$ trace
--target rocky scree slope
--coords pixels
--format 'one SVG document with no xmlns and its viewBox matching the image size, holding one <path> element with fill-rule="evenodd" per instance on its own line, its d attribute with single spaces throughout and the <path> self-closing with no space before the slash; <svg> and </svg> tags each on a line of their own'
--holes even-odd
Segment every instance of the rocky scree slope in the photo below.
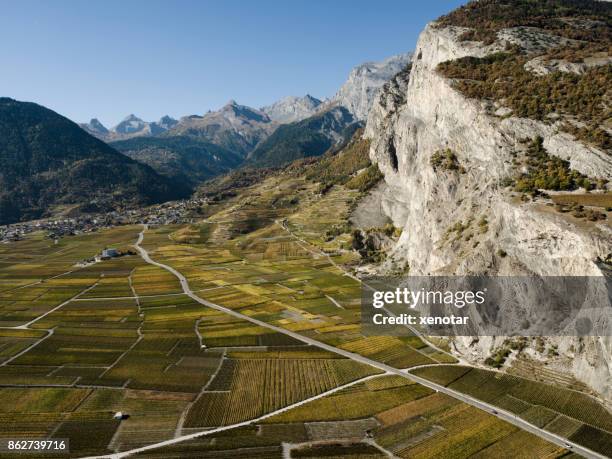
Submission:
<svg viewBox="0 0 612 459">
<path fill-rule="evenodd" d="M 520 101 L 542 83 L 534 77 L 523 81 L 523 94 L 514 99 L 510 93 L 499 99 L 474 95 L 461 81 L 442 75 L 443 63 L 469 57 L 478 66 L 481 58 L 499 53 L 517 53 L 519 59 L 529 60 L 547 52 L 556 53 L 572 39 L 587 48 L 602 45 L 589 40 L 596 35 L 609 45 L 609 8 L 596 11 L 598 19 L 563 7 L 570 2 L 520 2 L 483 0 L 469 4 L 467 13 L 452 17 L 428 25 L 419 37 L 411 69 L 399 74 L 386 85 L 369 114 L 365 136 L 371 140 L 370 156 L 385 175 L 384 192 L 379 195 L 381 207 L 403 232 L 382 270 L 394 264 L 408 265 L 410 274 L 455 274 L 603 276 L 612 251 L 612 233 L 604 208 L 593 212 L 595 222 L 582 217 L 580 213 L 558 212 L 548 196 L 560 190 L 581 194 L 596 184 L 606 192 L 606 180 L 612 180 L 612 157 L 604 142 L 593 142 L 590 135 L 583 135 L 567 126 L 568 121 L 589 131 L 607 129 L 604 116 L 595 120 L 606 96 L 585 91 L 582 97 L 599 97 L 590 121 L 555 99 L 534 95 L 546 105 L 542 110 L 522 107 Z M 548 368 L 573 375 L 611 402 L 612 341 L 611 337 L 546 338 L 545 351 L 528 344 L 522 351 L 522 357 L 546 363 Z M 509 342 L 507 337 L 454 337 L 451 348 L 462 357 L 480 364 Z M 510 21 L 479 21 L 479 7 L 505 12 L 487 18 L 510 16 Z M 521 6 L 560 5 L 558 14 L 542 8 L 536 21 Z M 535 318 L 546 311 L 515 311 L 517 323 L 523 317 Z M 482 67 L 472 81 L 486 81 L 488 68 Z M 554 73 L 553 80 L 562 80 L 568 75 Z M 610 321 L 609 315 L 593 319 Z M 608 24 L 602 33 L 601 24 Z"/>
</svg>

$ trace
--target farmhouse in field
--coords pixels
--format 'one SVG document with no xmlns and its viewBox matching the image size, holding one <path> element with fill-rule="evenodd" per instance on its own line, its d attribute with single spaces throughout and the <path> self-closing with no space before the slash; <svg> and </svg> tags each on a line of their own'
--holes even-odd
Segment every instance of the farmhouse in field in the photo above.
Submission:
<svg viewBox="0 0 612 459">
<path fill-rule="evenodd" d="M 101 259 L 103 260 L 107 260 L 111 258 L 117 257 L 120 255 L 117 249 L 111 248 L 106 248 L 102 251 L 101 255 Z"/>
</svg>

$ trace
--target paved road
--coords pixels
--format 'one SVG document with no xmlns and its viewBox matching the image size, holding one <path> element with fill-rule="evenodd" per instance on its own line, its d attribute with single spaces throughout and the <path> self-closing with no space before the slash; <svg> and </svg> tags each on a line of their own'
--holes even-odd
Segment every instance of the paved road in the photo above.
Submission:
<svg viewBox="0 0 612 459">
<path fill-rule="evenodd" d="M 327 253 L 317 248 L 318 247 L 312 248 L 312 244 L 291 231 L 285 220 L 277 220 L 274 222 L 292 237 L 301 243 L 303 248 L 314 255 L 326 258 L 334 267 L 343 272 L 345 276 L 349 277 L 361 284 L 364 287 L 372 291 L 376 290 L 374 288 L 362 279 L 357 277 L 340 265 L 336 263 L 334 259 Z M 443 354 L 445 354 L 456 359 L 456 357 L 439 347 L 433 343 L 417 329 L 405 323 L 404 327 L 410 330 L 414 335 L 418 337 L 430 347 Z M 386 308 L 382 308 L 391 316 L 396 316 Z M 458 359 L 461 364 L 468 364 L 462 359 Z"/>
<path fill-rule="evenodd" d="M 602 455 L 538 427 L 522 419 L 515 414 L 444 386 L 437 384 L 408 372 L 365 357 L 321 342 L 292 331 L 273 325 L 203 299 L 198 296 L 190 289 L 187 279 L 178 271 L 172 267 L 152 260 L 147 251 L 141 245 L 144 238 L 145 227 L 139 236 L 135 247 L 147 263 L 157 266 L 174 274 L 179 280 L 183 291 L 195 301 L 203 305 L 266 328 L 286 335 L 310 345 L 341 355 L 354 361 L 368 365 L 387 373 L 401 376 L 483 410 L 522 429 L 534 434 L 546 440 L 589 458 L 607 458 Z M 115 457 L 122 457 L 138 451 L 134 450 L 125 452 L 122 456 L 112 456 Z"/>
<path fill-rule="evenodd" d="M 331 395 L 344 389 L 369 380 L 383 376 L 383 374 L 378 374 L 361 378 L 319 394 L 308 398 L 253 419 L 251 419 L 238 423 L 206 430 L 169 439 L 161 442 L 114 454 L 88 457 L 83 459 L 100 459 L 105 458 L 118 459 L 154 449 L 179 443 L 189 440 L 229 430 L 240 427 L 247 426 L 300 406 L 315 400 Z"/>
<path fill-rule="evenodd" d="M 18 329 L 29 329 L 31 325 L 35 323 L 50 314 L 58 310 L 67 304 L 77 299 L 84 294 L 91 290 L 98 285 L 99 281 L 96 281 L 90 286 L 86 288 L 67 300 L 63 302 L 57 306 L 44 313 L 32 320 L 22 325 L 13 327 L 13 328 Z"/>
<path fill-rule="evenodd" d="M 32 329 L 30 326 L 43 318 L 59 309 L 94 288 L 98 284 L 98 280 L 95 283 L 81 291 L 71 298 L 63 302 L 59 305 L 44 313 L 27 323 L 18 326 L 4 327 L 0 327 L 2 329 L 31 330 L 48 332 L 47 334 L 28 347 L 1 363 L 0 366 L 5 366 L 26 353 L 50 337 L 54 334 L 54 329 Z M 11 387 L 28 387 L 24 385 L 19 386 L 8 386 Z M 54 277 L 58 277 L 66 273 L 64 273 Z"/>
<path fill-rule="evenodd" d="M 25 354 L 38 345 L 47 339 L 54 334 L 54 329 L 32 329 L 38 331 L 43 331 L 48 333 L 35 342 L 18 353 L 14 355 L 0 364 L 0 366 L 5 366 L 14 360 Z M 6 327 L 9 329 L 16 329 L 19 327 Z"/>
</svg>

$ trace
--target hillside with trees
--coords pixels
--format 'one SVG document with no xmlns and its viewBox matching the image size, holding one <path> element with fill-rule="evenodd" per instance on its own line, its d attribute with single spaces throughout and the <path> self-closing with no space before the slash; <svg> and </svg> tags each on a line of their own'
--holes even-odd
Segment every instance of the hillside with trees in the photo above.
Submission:
<svg viewBox="0 0 612 459">
<path fill-rule="evenodd" d="M 252 152 L 248 160 L 249 164 L 258 167 L 278 167 L 298 159 L 313 156 L 320 156 L 337 143 L 349 139 L 354 131 L 350 126 L 356 127 L 354 118 L 347 109 L 339 106 L 301 121 L 282 125 Z"/>
<path fill-rule="evenodd" d="M 243 160 L 238 154 L 219 146 L 213 144 L 203 139 L 186 136 L 177 136 L 173 137 L 141 137 L 110 143 L 114 148 L 133 159 L 150 166 L 157 172 L 166 176 L 194 186 L 217 175 L 223 174 L 237 167 Z"/>
<path fill-rule="evenodd" d="M 72 121 L 44 107 L 33 103 L 21 102 L 8 98 L 0 98 L 0 224 L 33 219 L 48 215 L 57 208 L 87 211 L 110 210 L 125 206 L 150 204 L 189 196 L 190 188 L 160 175 L 148 166 L 139 163 L 118 152 L 106 144 L 88 134 Z"/>
</svg>

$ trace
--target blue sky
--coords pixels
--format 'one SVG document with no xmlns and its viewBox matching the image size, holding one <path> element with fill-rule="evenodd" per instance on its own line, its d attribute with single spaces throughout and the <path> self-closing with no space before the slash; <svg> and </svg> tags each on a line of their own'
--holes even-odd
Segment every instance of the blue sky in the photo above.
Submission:
<svg viewBox="0 0 612 459">
<path fill-rule="evenodd" d="M 268 104 L 284 96 L 310 94 L 322 98 L 333 95 L 355 65 L 413 49 L 420 31 L 426 23 L 464 2 L 456 0 L 434 0 L 428 1 L 362 0 L 172 0 L 83 1 L 77 0 L 0 0 L 0 55 L 3 59 L 0 74 L 0 95 L 40 103 L 78 122 L 97 116 L 108 127 L 132 112 L 146 120 L 155 120 L 165 114 L 177 117 L 218 108 L 230 99 L 255 107 Z"/>
</svg>

